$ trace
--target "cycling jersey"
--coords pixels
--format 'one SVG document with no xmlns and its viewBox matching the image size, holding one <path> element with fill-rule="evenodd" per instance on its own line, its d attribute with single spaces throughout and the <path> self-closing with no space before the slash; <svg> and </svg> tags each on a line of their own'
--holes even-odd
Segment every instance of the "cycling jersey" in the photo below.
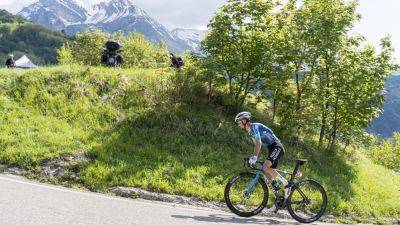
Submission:
<svg viewBox="0 0 400 225">
<path fill-rule="evenodd" d="M 277 168 L 279 161 L 283 156 L 285 152 L 283 146 L 280 141 L 275 135 L 271 129 L 264 125 L 260 123 L 251 123 L 249 133 L 254 141 L 259 140 L 261 140 L 263 146 L 264 146 L 268 147 L 269 151 L 267 155 L 267 160 L 271 161 L 272 165 L 271 164 L 271 168 Z"/>
<path fill-rule="evenodd" d="M 275 135 L 271 129 L 264 125 L 260 123 L 251 123 L 250 128 L 249 134 L 250 134 L 253 141 L 260 140 L 262 140 L 261 141 L 263 145 L 268 147 L 274 144 L 279 143 L 280 143 L 280 141 Z"/>
</svg>

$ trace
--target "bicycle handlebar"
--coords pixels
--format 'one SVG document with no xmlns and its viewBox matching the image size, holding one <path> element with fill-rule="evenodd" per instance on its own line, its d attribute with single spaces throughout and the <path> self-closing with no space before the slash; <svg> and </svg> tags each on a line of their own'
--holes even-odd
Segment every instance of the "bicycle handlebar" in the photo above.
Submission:
<svg viewBox="0 0 400 225">
<path fill-rule="evenodd" d="M 255 161 L 257 162 L 253 165 L 250 165 L 249 162 L 249 158 L 245 158 L 243 159 L 244 161 L 244 165 L 245 167 L 249 167 L 254 169 L 255 168 L 254 165 L 256 164 L 260 164 L 262 167 L 265 161 Z"/>
</svg>

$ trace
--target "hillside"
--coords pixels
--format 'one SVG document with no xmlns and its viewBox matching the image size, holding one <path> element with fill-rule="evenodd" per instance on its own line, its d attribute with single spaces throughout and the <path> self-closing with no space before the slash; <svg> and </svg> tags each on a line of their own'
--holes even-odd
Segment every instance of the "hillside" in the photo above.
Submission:
<svg viewBox="0 0 400 225">
<path fill-rule="evenodd" d="M 0 10 L 0 23 L 23 23 L 27 21 L 21 17 L 17 16 L 13 16 L 12 14 L 5 10 Z"/>
<path fill-rule="evenodd" d="M 56 64 L 57 49 L 69 39 L 60 32 L 51 30 L 43 26 L 31 23 L 21 17 L 13 15 L 4 10 L 0 10 L 0 63 L 4 65 L 7 55 L 13 53 L 16 59 L 26 54 L 35 64 L 43 65 L 48 64 Z"/>
<path fill-rule="evenodd" d="M 246 134 L 238 129 L 232 121 L 235 112 L 225 111 L 222 106 L 209 103 L 201 88 L 192 80 L 193 76 L 160 69 L 156 70 L 127 70 L 90 67 L 65 66 L 23 71 L 0 70 L 0 106 L 2 113 L 0 117 L 0 163 L 22 167 L 31 172 L 34 177 L 42 172 L 40 165 L 63 155 L 84 153 L 89 159 L 72 168 L 65 169 L 77 172 L 80 182 L 76 183 L 67 177 L 55 178 L 51 182 L 79 185 L 98 191 L 105 191 L 116 185 L 133 186 L 155 191 L 198 197 L 204 199 L 221 201 L 223 197 L 223 189 L 229 177 L 242 170 L 242 158 L 250 155 L 251 145 Z M 308 158 L 309 162 L 302 171 L 305 177 L 310 177 L 322 182 L 328 193 L 329 202 L 328 207 L 329 213 L 336 215 L 356 215 L 360 220 L 372 216 L 377 218 L 383 216 L 400 217 L 400 207 L 399 200 L 400 177 L 390 170 L 374 164 L 357 150 L 341 151 L 338 155 L 311 151 L 305 145 L 300 149 L 289 146 L 284 142 L 288 151 L 282 164 L 283 169 L 292 169 L 293 164 L 290 158 L 297 156 Z M 253 108 L 247 108 L 255 114 L 255 120 L 271 125 L 261 112 Z"/>
<path fill-rule="evenodd" d="M 384 106 L 382 115 L 374 120 L 369 128 L 368 127 L 368 132 L 374 134 L 379 135 L 383 138 L 388 138 L 392 137 L 394 131 L 400 132 L 400 76 L 392 76 L 388 78 L 386 85 L 386 101 Z"/>
</svg>

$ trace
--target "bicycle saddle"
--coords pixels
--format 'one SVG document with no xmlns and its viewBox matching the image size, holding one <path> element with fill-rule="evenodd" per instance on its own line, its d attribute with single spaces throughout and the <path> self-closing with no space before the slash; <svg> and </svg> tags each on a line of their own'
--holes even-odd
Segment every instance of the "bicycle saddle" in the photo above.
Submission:
<svg viewBox="0 0 400 225">
<path fill-rule="evenodd" d="M 308 160 L 306 159 L 300 159 L 297 158 L 293 159 L 297 162 L 298 162 L 302 164 L 306 163 Z"/>
</svg>

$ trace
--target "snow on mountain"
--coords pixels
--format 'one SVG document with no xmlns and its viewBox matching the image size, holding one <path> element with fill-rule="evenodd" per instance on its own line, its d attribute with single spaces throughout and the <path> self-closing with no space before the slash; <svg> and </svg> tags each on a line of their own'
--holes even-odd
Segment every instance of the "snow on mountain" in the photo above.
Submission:
<svg viewBox="0 0 400 225">
<path fill-rule="evenodd" d="M 79 23 L 86 20 L 87 16 L 86 10 L 82 7 L 74 2 L 74 0 L 40 0 L 40 1 L 22 9 L 22 11 L 17 15 L 20 15 L 31 21 L 39 23 L 52 28 L 60 30 L 64 28 L 69 25 Z"/>
<path fill-rule="evenodd" d="M 190 29 L 176 28 L 178 29 L 174 29 L 171 33 L 177 38 L 183 41 L 194 51 L 199 52 L 199 46 L 201 41 L 205 38 L 207 31 L 203 30 Z"/>
<path fill-rule="evenodd" d="M 145 12 L 137 7 L 129 0 L 113 0 L 103 1 L 97 4 L 93 4 L 91 0 L 38 0 L 40 1 L 27 7 L 23 8 L 19 15 L 23 16 L 29 19 L 35 20 L 37 17 L 50 15 L 58 16 L 60 20 L 64 22 L 64 26 L 66 27 L 70 25 L 83 24 L 90 24 L 111 22 L 121 18 L 133 15 L 138 17 L 143 16 L 147 16 Z"/>
<path fill-rule="evenodd" d="M 153 19 L 143 10 L 137 6 L 130 0 L 103 0 L 96 4 L 92 4 L 90 0 L 41 0 L 29 6 L 25 7 L 18 14 L 32 21 L 57 30 L 65 30 L 67 34 L 73 35 L 75 33 L 84 31 L 88 29 L 98 28 L 112 34 L 120 29 L 126 33 L 135 32 L 140 32 L 151 41 L 155 43 L 162 41 L 166 43 L 169 48 L 173 51 L 177 51 L 192 50 L 191 46 L 194 46 L 194 44 L 183 41 L 169 31 L 162 25 Z M 193 38 L 186 38 L 192 41 Z"/>
</svg>

